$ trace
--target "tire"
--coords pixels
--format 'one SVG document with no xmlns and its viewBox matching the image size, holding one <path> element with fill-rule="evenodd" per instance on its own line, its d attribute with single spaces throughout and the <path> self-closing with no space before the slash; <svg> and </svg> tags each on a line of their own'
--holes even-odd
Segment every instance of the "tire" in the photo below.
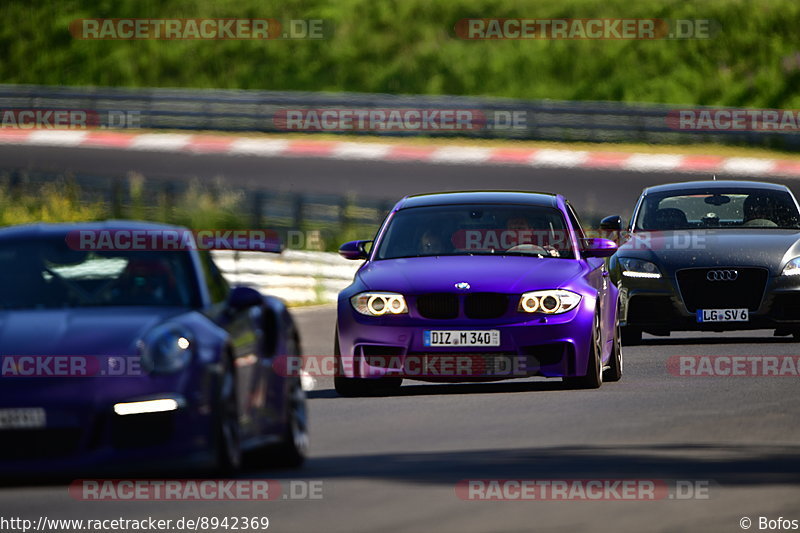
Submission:
<svg viewBox="0 0 800 533">
<path fill-rule="evenodd" d="M 642 330 L 634 327 L 629 326 L 621 327 L 621 344 L 624 346 L 633 346 L 641 344 L 642 340 Z"/>
<path fill-rule="evenodd" d="M 241 468 L 242 462 L 241 436 L 238 421 L 238 408 L 236 394 L 236 384 L 232 361 L 226 356 L 223 362 L 223 370 L 218 392 L 215 421 L 216 457 L 216 470 L 223 474 L 232 474 Z"/>
<path fill-rule="evenodd" d="M 399 389 L 402 384 L 402 378 L 382 378 L 374 379 L 354 378 L 344 377 L 343 372 L 338 335 L 338 323 L 337 325 L 334 343 L 334 353 L 336 364 L 336 374 L 334 377 L 334 386 L 337 393 L 343 397 L 355 397 L 374 396 L 384 394 L 390 394 Z"/>
<path fill-rule="evenodd" d="M 253 461 L 254 466 L 273 468 L 298 468 L 304 463 L 307 456 L 309 447 L 307 398 L 300 377 L 287 378 L 287 385 L 285 415 L 286 420 L 283 429 L 280 442 L 261 447 L 254 451 L 249 458 Z M 287 355 L 299 355 L 299 340 L 293 333 L 287 349 Z"/>
<path fill-rule="evenodd" d="M 300 380 L 296 379 L 291 382 L 287 399 L 287 419 L 282 442 L 275 451 L 274 460 L 278 467 L 298 468 L 304 463 L 308 453 L 309 442 L 308 431 L 308 415 L 306 395 L 302 388 Z"/>
<path fill-rule="evenodd" d="M 596 313 L 593 321 L 592 338 L 589 357 L 587 363 L 587 368 L 586 375 L 573 377 L 565 377 L 564 381 L 570 388 L 589 389 L 597 389 L 602 385 L 603 379 L 602 363 L 601 356 L 602 352 L 599 314 Z"/>
<path fill-rule="evenodd" d="M 618 321 L 615 325 L 612 353 L 609 362 L 609 368 L 603 372 L 603 381 L 610 382 L 615 382 L 621 379 L 623 371 L 623 361 L 621 341 L 621 333 Z"/>
</svg>

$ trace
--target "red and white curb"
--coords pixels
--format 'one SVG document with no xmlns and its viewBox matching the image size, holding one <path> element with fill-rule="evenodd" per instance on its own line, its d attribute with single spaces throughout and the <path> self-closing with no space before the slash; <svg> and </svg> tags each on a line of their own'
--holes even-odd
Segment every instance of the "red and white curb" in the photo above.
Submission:
<svg viewBox="0 0 800 533">
<path fill-rule="evenodd" d="M 156 133 L 138 134 L 111 132 L 60 130 L 37 130 L 29 131 L 0 129 L 0 144 L 123 149 L 127 150 L 278 157 L 328 158 L 346 160 L 423 162 L 440 164 L 507 165 L 535 167 L 599 169 L 644 172 L 700 173 L 743 176 L 779 176 L 800 177 L 800 161 L 763 158 L 731 157 L 715 156 L 521 148 L 495 148 L 460 146 L 435 146 L 348 142 L 321 140 L 268 139 L 228 136 Z"/>
</svg>

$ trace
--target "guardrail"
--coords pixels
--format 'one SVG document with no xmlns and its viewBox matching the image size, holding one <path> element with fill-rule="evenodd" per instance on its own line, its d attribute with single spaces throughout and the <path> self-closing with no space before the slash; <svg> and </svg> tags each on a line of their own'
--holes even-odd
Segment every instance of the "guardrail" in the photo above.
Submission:
<svg viewBox="0 0 800 533">
<path fill-rule="evenodd" d="M 335 253 L 288 250 L 279 255 L 251 252 L 212 251 L 215 261 L 226 278 L 232 285 L 247 285 L 268 294 L 280 297 L 290 303 L 320 304 L 335 302 L 339 291 L 348 286 L 361 262 L 345 260 Z"/>
<path fill-rule="evenodd" d="M 91 111 L 123 121 L 125 116 L 136 118 L 130 123 L 109 125 L 120 127 L 133 126 L 150 129 L 288 132 L 277 117 L 281 111 L 319 109 L 460 109 L 481 110 L 474 129 L 452 133 L 441 131 L 394 131 L 388 132 L 356 130 L 342 133 L 367 133 L 387 136 L 430 135 L 454 135 L 475 137 L 567 141 L 660 143 L 673 144 L 708 142 L 767 146 L 800 151 L 800 137 L 797 133 L 757 131 L 688 132 L 672 129 L 667 122 L 668 113 L 681 106 L 673 105 L 583 101 L 528 100 L 450 96 L 397 96 L 380 94 L 291 92 L 243 90 L 80 87 L 61 87 L 0 84 L 0 109 L 75 109 Z M 509 114 L 523 113 L 524 120 L 512 128 L 505 123 Z M 716 109 L 711 107 L 694 109 Z"/>
</svg>

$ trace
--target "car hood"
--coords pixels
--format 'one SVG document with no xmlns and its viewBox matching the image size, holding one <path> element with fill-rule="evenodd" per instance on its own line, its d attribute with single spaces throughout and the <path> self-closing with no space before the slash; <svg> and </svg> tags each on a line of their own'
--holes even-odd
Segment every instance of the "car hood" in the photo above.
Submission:
<svg viewBox="0 0 800 533">
<path fill-rule="evenodd" d="M 644 232 L 633 233 L 630 240 L 621 246 L 617 253 L 617 257 L 635 257 L 655 262 L 669 271 L 690 267 L 740 266 L 760 266 L 769 268 L 774 274 L 778 274 L 786 261 L 800 255 L 800 233 L 796 230 L 761 229 L 723 229 L 725 230 Z"/>
<path fill-rule="evenodd" d="M 28 310 L 0 310 L 0 354 L 5 355 L 136 355 L 136 341 L 152 327 L 173 316 L 184 313 L 185 309 L 160 307 L 124 308 L 98 308 L 85 308 Z"/>
<path fill-rule="evenodd" d="M 418 294 L 430 292 L 446 292 L 455 291 L 455 283 L 465 282 L 469 284 L 471 292 L 492 292 L 519 293 L 531 290 L 561 288 L 583 274 L 587 267 L 577 260 L 510 256 L 441 256 L 394 259 L 374 261 L 365 265 L 358 273 L 360 280 L 371 290 L 395 291 L 405 294 Z"/>
</svg>

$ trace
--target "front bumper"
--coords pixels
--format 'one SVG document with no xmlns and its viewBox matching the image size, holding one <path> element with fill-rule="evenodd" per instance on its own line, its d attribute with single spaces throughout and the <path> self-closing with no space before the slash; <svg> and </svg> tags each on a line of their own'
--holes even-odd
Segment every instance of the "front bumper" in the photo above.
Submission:
<svg viewBox="0 0 800 533">
<path fill-rule="evenodd" d="M 95 471 L 123 471 L 206 464 L 214 458 L 213 412 L 208 394 L 200 389 L 176 388 L 178 379 L 171 377 L 154 378 L 106 378 L 114 381 L 114 387 L 87 387 L 86 383 L 79 385 L 85 394 L 76 389 L 75 378 L 63 378 L 59 381 L 48 378 L 13 378 L 13 383 L 3 382 L 6 388 L 18 389 L 18 394 L 4 394 L 0 408 L 42 407 L 46 414 L 46 426 L 41 428 L 0 430 L 0 476 L 16 476 L 22 474 L 43 474 L 73 472 L 84 474 Z M 155 398 L 180 398 L 180 407 L 176 410 L 151 413 L 118 415 L 113 410 L 114 404 Z M 53 384 L 49 391 L 44 379 Z M 150 382 L 144 388 L 141 379 Z M 84 378 L 91 381 L 103 378 Z"/>
<path fill-rule="evenodd" d="M 619 283 L 620 305 L 620 325 L 634 327 L 653 334 L 667 334 L 671 331 L 720 331 L 770 329 L 789 332 L 800 329 L 800 278 L 786 276 L 769 276 L 758 306 L 738 305 L 749 309 L 749 320 L 745 322 L 723 322 L 703 323 L 697 321 L 696 312 L 688 308 L 680 291 L 675 275 L 656 279 L 621 278 Z"/>
<path fill-rule="evenodd" d="M 585 375 L 591 340 L 594 302 L 584 298 L 576 309 L 560 315 L 520 315 L 494 320 L 461 319 L 435 320 L 405 315 L 382 317 L 367 317 L 354 312 L 347 301 L 339 301 L 338 334 L 341 357 L 340 373 L 344 377 L 357 378 L 403 377 L 425 381 L 457 382 L 502 380 L 532 376 L 561 377 Z M 478 330 L 498 330 L 500 338 L 500 346 L 482 347 L 425 347 L 424 332 L 431 330 L 461 331 Z"/>
</svg>

